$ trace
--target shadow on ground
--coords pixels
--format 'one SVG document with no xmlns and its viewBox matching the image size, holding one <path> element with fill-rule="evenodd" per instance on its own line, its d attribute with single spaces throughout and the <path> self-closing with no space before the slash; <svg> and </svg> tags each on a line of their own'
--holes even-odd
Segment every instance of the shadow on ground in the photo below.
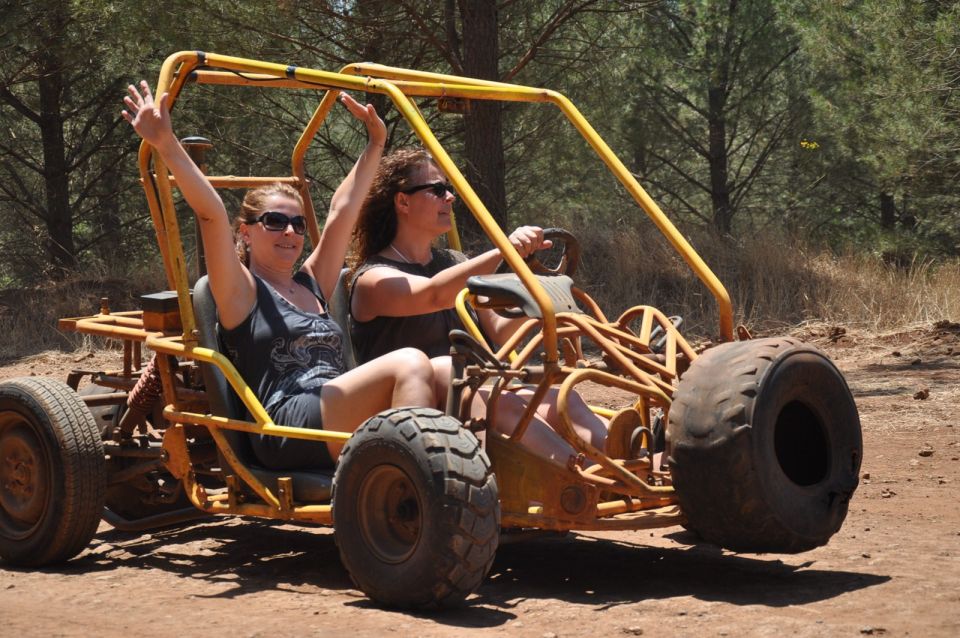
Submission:
<svg viewBox="0 0 960 638">
<path fill-rule="evenodd" d="M 889 581 L 889 576 L 815 569 L 810 562 L 794 566 L 773 557 L 729 554 L 709 545 L 690 545 L 689 534 L 674 534 L 679 545 L 669 548 L 651 547 L 636 543 L 574 535 L 502 545 L 489 576 L 464 609 L 429 613 L 396 612 L 455 627 L 497 627 L 518 616 L 512 610 L 528 599 L 557 600 L 588 607 L 584 614 L 642 601 L 686 597 L 731 604 L 782 607 L 816 602 Z M 109 530 L 98 534 L 89 553 L 63 567 L 43 571 L 70 574 L 128 569 L 161 570 L 184 578 L 204 580 L 214 586 L 206 598 L 233 598 L 262 591 L 285 591 L 304 596 L 303 587 L 335 591 L 350 596 L 349 606 L 376 608 L 374 603 L 358 595 L 340 562 L 332 533 L 326 528 L 300 528 L 268 521 L 232 519 L 219 519 L 182 528 L 162 530 L 147 534 L 130 534 Z"/>
<path fill-rule="evenodd" d="M 782 607 L 820 601 L 848 592 L 887 582 L 890 577 L 862 573 L 813 569 L 811 561 L 795 566 L 766 555 L 734 555 L 707 544 L 660 548 L 619 541 L 572 536 L 564 538 L 501 548 L 487 583 L 479 590 L 484 602 L 507 608 L 512 597 L 528 598 L 549 597 L 576 603 L 596 605 L 601 609 L 638 601 L 690 596 L 702 600 L 741 605 L 760 605 Z M 511 598 L 501 596 L 497 590 L 508 582 Z M 690 534 L 675 534 L 681 543 L 691 542 Z"/>
<path fill-rule="evenodd" d="M 168 528 L 146 533 L 129 533 L 112 530 L 98 532 L 88 552 L 64 566 L 42 569 L 51 573 L 77 574 L 124 569 L 160 570 L 180 577 L 223 584 L 204 598 L 233 598 L 266 590 L 285 590 L 307 585 L 325 589 L 344 590 L 353 588 L 349 577 L 340 563 L 332 533 L 328 529 L 290 526 L 270 521 L 221 518 L 177 528 Z"/>
</svg>

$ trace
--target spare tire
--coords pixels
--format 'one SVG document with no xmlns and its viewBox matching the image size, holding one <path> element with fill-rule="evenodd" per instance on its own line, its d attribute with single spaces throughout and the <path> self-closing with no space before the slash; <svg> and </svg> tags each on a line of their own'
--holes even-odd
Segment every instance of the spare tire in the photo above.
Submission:
<svg viewBox="0 0 960 638">
<path fill-rule="evenodd" d="M 707 541 L 736 551 L 797 553 L 822 545 L 841 527 L 857 484 L 862 452 L 862 437 L 857 409 L 842 374 L 824 353 L 793 338 L 769 338 L 719 345 L 697 358 L 681 378 L 670 410 L 667 437 L 670 469 L 678 498 L 690 528 Z"/>
</svg>

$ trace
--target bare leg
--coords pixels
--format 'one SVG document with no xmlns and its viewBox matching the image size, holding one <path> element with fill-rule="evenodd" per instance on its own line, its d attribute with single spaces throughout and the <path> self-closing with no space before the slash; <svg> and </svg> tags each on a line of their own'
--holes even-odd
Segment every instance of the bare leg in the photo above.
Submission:
<svg viewBox="0 0 960 638">
<path fill-rule="evenodd" d="M 434 370 L 434 390 L 437 400 L 438 407 L 442 410 L 446 408 L 447 395 L 450 385 L 452 364 L 450 356 L 431 357 L 430 361 Z"/>
<path fill-rule="evenodd" d="M 570 457 L 579 454 L 545 422 L 536 416 L 529 425 L 521 440 L 526 447 L 536 454 L 565 465 Z M 498 432 L 508 435 L 512 433 L 527 407 L 527 402 L 512 392 L 503 392 L 497 401 L 497 410 L 494 421 L 494 429 Z M 485 414 L 489 392 L 489 388 L 481 388 L 473 400 L 472 413 L 477 416 Z"/>
<path fill-rule="evenodd" d="M 574 429 L 579 437 L 600 450 L 604 450 L 607 433 L 607 425 L 606 421 L 591 411 L 589 407 L 578 393 L 570 392 L 568 403 L 568 410 Z M 537 414 L 550 425 L 560 422 L 557 408 L 558 388 L 551 388 L 547 393 L 543 401 L 537 409 Z M 533 390 L 525 388 L 516 392 L 526 403 L 533 397 Z"/>
<path fill-rule="evenodd" d="M 436 405 L 434 390 L 434 372 L 429 359 L 420 351 L 410 347 L 389 353 L 360 366 L 326 383 L 321 394 L 321 406 L 324 428 L 331 431 L 352 432 L 369 418 L 390 407 L 432 407 Z M 331 456 L 335 461 L 339 456 L 343 444 L 327 443 Z"/>
</svg>

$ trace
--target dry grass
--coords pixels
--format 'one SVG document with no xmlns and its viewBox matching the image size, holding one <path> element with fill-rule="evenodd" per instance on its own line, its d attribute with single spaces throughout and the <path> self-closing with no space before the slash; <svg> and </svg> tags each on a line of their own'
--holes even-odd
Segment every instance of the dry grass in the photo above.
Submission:
<svg viewBox="0 0 960 638">
<path fill-rule="evenodd" d="M 75 350 L 81 348 L 91 349 L 105 346 L 89 336 L 58 331 L 58 319 L 95 314 L 99 311 L 101 298 L 108 297 L 111 310 L 118 311 L 139 308 L 139 294 L 161 290 L 166 288 L 161 271 L 158 278 L 157 273 L 143 273 L 131 276 L 77 277 L 29 288 L 0 290 L 0 363 L 51 349 Z"/>
<path fill-rule="evenodd" d="M 780 237 L 759 237 L 731 243 L 700 235 L 691 241 L 726 287 L 733 303 L 736 323 L 746 325 L 755 335 L 782 334 L 805 323 L 829 322 L 875 333 L 943 320 L 960 321 L 960 262 L 916 262 L 903 267 L 887 264 L 877 257 L 859 254 L 835 254 Z M 642 236 L 639 231 L 619 228 L 573 229 L 583 244 L 583 263 L 577 279 L 612 317 L 631 305 L 648 304 L 685 318 L 684 332 L 693 337 L 708 337 L 717 331 L 717 310 L 712 296 L 666 242 L 654 232 Z M 109 296 L 113 310 L 137 308 L 139 294 L 165 289 L 162 272 L 150 272 L 137 275 L 76 278 L 35 288 L 0 291 L 0 362 L 51 349 L 74 349 L 100 346 L 81 335 L 60 333 L 57 328 L 57 319 L 97 313 L 100 297 Z"/>
<path fill-rule="evenodd" d="M 819 315 L 828 320 L 862 325 L 871 330 L 887 330 L 919 323 L 930 323 L 942 320 L 954 320 L 960 317 L 960 261 L 936 264 L 929 261 L 915 262 L 904 268 L 886 264 L 879 259 L 847 254 L 835 259 L 820 253 L 810 264 L 822 274 L 824 279 L 832 284 L 817 291 Z"/>
<path fill-rule="evenodd" d="M 736 323 L 745 325 L 756 334 L 776 333 L 806 322 L 826 321 L 875 331 L 960 317 L 960 262 L 917 261 L 904 267 L 888 264 L 876 256 L 850 253 L 838 254 L 808 246 L 797 240 L 769 236 L 729 242 L 704 235 L 692 239 L 704 260 L 725 285 L 733 303 Z M 610 315 L 639 303 L 654 305 L 669 314 L 681 314 L 685 319 L 685 332 L 702 337 L 716 332 L 717 310 L 711 294 L 667 243 L 658 237 L 640 236 L 640 232 L 621 229 L 578 231 L 584 246 L 584 262 L 580 281 Z"/>
</svg>

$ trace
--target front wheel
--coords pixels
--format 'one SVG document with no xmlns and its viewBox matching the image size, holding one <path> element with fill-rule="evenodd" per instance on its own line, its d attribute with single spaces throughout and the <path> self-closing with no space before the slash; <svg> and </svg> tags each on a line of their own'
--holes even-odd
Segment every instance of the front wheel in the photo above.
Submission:
<svg viewBox="0 0 960 638">
<path fill-rule="evenodd" d="M 87 407 L 71 388 L 61 382 L 42 378 L 21 378 L 0 384 L 0 557 L 15 565 L 36 566 L 68 560 L 84 549 L 95 534 L 103 508 L 106 480 L 104 452 L 97 424 Z"/>
<path fill-rule="evenodd" d="M 489 570 L 498 545 L 500 513 L 496 483 L 487 458 L 475 436 L 454 419 L 433 409 L 398 409 L 382 413 L 368 420 L 348 441 L 340 457 L 333 484 L 333 518 L 336 537 L 342 561 L 357 586 L 372 599 L 385 605 L 401 607 L 451 607 L 459 604 L 478 587 Z"/>
<path fill-rule="evenodd" d="M 794 553 L 823 545 L 839 529 L 846 515 L 849 501 L 856 488 L 862 452 L 862 439 L 857 409 L 844 378 L 827 356 L 817 349 L 789 338 L 769 338 L 719 345 L 696 359 L 680 380 L 669 415 L 667 439 L 673 483 L 690 527 L 706 540 L 736 551 Z"/>
</svg>

